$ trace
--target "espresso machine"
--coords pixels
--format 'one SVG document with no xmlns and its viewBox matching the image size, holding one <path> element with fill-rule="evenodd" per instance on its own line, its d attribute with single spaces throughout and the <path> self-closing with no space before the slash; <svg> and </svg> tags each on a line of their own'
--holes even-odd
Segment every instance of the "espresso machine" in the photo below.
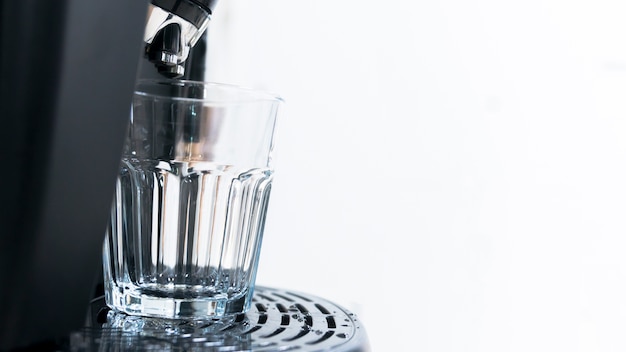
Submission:
<svg viewBox="0 0 626 352">
<path fill-rule="evenodd" d="M 99 327 L 106 319 L 106 308 L 99 299 L 102 243 L 109 212 L 135 84 L 138 78 L 156 78 L 204 80 L 207 28 L 217 0 L 22 0 L 2 2 L 0 6 L 0 115 L 3 123 L 0 134 L 3 143 L 0 203 L 0 350 L 102 350 L 101 344 L 125 343 L 129 333 L 110 327 L 104 336 Z M 352 314 L 330 302 L 297 292 L 260 288 L 251 312 L 228 323 L 217 322 L 211 338 L 244 344 L 241 350 L 279 350 L 286 343 L 300 350 L 364 351 L 368 349 L 363 331 Z M 206 343 L 205 327 L 198 334 L 193 341 Z M 175 340 L 189 347 L 188 341 L 169 337 L 165 341 Z M 305 344 L 311 348 L 295 347 L 294 343 Z"/>
</svg>

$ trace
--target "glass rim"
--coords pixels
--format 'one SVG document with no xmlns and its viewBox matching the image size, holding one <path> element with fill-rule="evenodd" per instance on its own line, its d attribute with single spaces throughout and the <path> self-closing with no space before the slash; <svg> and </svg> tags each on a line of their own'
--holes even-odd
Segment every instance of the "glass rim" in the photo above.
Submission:
<svg viewBox="0 0 626 352">
<path fill-rule="evenodd" d="M 233 84 L 206 81 L 167 79 L 139 79 L 135 85 L 134 94 L 149 97 L 161 97 L 174 100 L 191 101 L 221 102 L 224 101 L 220 99 L 212 100 L 210 97 L 206 98 L 190 97 L 162 94 L 154 92 L 150 92 L 147 87 L 169 86 L 174 87 L 198 87 L 205 89 L 218 90 L 222 92 L 231 94 L 227 102 L 243 103 L 241 102 L 253 102 L 270 101 L 283 103 L 284 99 L 277 94 L 270 91 L 266 91 Z"/>
</svg>

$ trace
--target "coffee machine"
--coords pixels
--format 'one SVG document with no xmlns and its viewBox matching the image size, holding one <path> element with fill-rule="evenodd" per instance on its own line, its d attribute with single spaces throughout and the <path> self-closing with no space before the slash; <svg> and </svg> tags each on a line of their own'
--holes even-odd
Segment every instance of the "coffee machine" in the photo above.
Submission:
<svg viewBox="0 0 626 352">
<path fill-rule="evenodd" d="M 203 80 L 206 45 L 206 30 L 217 0 L 21 0 L 1 2 L 0 9 L 0 114 L 2 120 L 0 137 L 3 142 L 0 205 L 0 351 L 36 346 L 42 351 L 56 339 L 84 326 L 88 308 L 98 289 L 103 236 L 109 213 L 136 78 L 166 78 Z M 277 306 L 278 324 L 283 323 L 288 313 L 281 308 L 280 297 L 310 302 L 312 309 L 301 311 L 304 323 L 314 324 L 309 310 L 316 309 L 320 318 L 332 331 L 325 340 L 334 335 L 342 339 L 332 311 L 301 295 L 266 289 L 264 297 Z M 258 303 L 259 322 L 268 316 Z"/>
</svg>

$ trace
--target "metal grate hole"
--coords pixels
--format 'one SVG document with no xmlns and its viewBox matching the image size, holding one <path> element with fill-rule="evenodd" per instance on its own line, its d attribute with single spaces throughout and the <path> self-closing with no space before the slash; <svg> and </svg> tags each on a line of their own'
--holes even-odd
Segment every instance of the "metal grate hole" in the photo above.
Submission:
<svg viewBox="0 0 626 352">
<path fill-rule="evenodd" d="M 256 306 L 257 310 L 261 313 L 265 313 L 267 310 L 265 306 L 261 303 L 257 303 Z"/>
<path fill-rule="evenodd" d="M 313 300 L 307 297 L 297 294 L 296 294 L 292 292 L 284 292 L 286 293 L 297 298 L 307 302 L 312 302 Z"/>
<path fill-rule="evenodd" d="M 262 338 L 269 338 L 277 335 L 281 333 L 287 329 L 282 327 L 275 330 L 275 331 L 271 333 L 266 335 L 260 336 Z"/>
<path fill-rule="evenodd" d="M 282 299 L 283 300 L 290 302 L 292 302 L 295 300 L 291 298 L 286 296 L 287 295 L 282 295 L 277 293 L 273 293 L 273 295 L 278 297 Z"/>
<path fill-rule="evenodd" d="M 327 316 L 326 319 L 328 327 L 329 328 L 333 329 L 336 328 L 336 324 L 335 320 L 333 316 Z"/>
<path fill-rule="evenodd" d="M 269 297 L 269 296 L 258 293 L 255 293 L 256 297 L 257 295 L 258 297 L 271 302 L 275 302 L 276 300 L 273 298 Z"/>
<path fill-rule="evenodd" d="M 320 343 L 326 340 L 331 337 L 334 333 L 334 331 L 327 331 L 322 337 L 316 340 L 308 342 L 306 343 L 311 345 Z"/>
<path fill-rule="evenodd" d="M 311 330 L 309 329 L 302 329 L 296 336 L 289 338 L 283 339 L 283 341 L 293 341 L 303 337 L 304 336 L 308 334 Z"/>
<path fill-rule="evenodd" d="M 260 314 L 258 318 L 257 324 L 259 324 L 261 325 L 266 323 L 268 319 L 268 315 L 266 314 Z"/>
<path fill-rule="evenodd" d="M 304 319 L 306 325 L 310 326 L 309 327 L 313 326 L 313 318 L 310 316 L 306 316 Z"/>
<path fill-rule="evenodd" d="M 237 314 L 234 321 L 235 323 L 239 323 L 243 321 L 245 318 L 246 317 L 245 314 Z"/>
<path fill-rule="evenodd" d="M 310 312 L 301 304 L 295 304 L 295 306 L 300 312 L 304 314 L 308 314 Z"/>
<path fill-rule="evenodd" d="M 290 318 L 289 315 L 285 314 L 283 314 L 281 318 L 281 325 L 284 326 L 288 326 L 290 322 Z"/>
<path fill-rule="evenodd" d="M 98 312 L 96 318 L 97 323 L 102 324 L 106 323 L 107 315 L 110 309 L 111 308 L 106 307 L 102 307 Z"/>
<path fill-rule="evenodd" d="M 330 310 L 329 312 L 325 307 L 318 303 L 316 303 L 315 306 L 321 313 L 326 314 L 330 314 Z"/>
<path fill-rule="evenodd" d="M 278 303 L 277 305 L 276 303 L 276 306 L 279 311 L 279 312 L 283 313 L 287 313 L 288 311 L 288 309 L 282 304 Z"/>
<path fill-rule="evenodd" d="M 244 332 L 242 335 L 245 335 L 253 333 L 258 330 L 262 328 L 262 326 L 260 325 L 258 325 L 253 327 L 249 330 Z"/>
<path fill-rule="evenodd" d="M 233 324 L 229 325 L 221 329 L 222 332 L 224 332 L 235 328 L 238 327 L 238 324 Z"/>
</svg>

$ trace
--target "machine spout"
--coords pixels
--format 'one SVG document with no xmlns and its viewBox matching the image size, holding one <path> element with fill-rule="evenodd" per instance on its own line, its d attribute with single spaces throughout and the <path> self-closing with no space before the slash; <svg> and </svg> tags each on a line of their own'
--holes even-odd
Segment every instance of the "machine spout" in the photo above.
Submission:
<svg viewBox="0 0 626 352">
<path fill-rule="evenodd" d="M 189 52 L 202 36 L 208 25 L 216 0 L 152 0 L 149 8 L 144 38 L 146 58 L 155 65 L 159 73 L 169 78 L 179 78 L 185 74 L 184 64 L 189 56 Z"/>
</svg>

